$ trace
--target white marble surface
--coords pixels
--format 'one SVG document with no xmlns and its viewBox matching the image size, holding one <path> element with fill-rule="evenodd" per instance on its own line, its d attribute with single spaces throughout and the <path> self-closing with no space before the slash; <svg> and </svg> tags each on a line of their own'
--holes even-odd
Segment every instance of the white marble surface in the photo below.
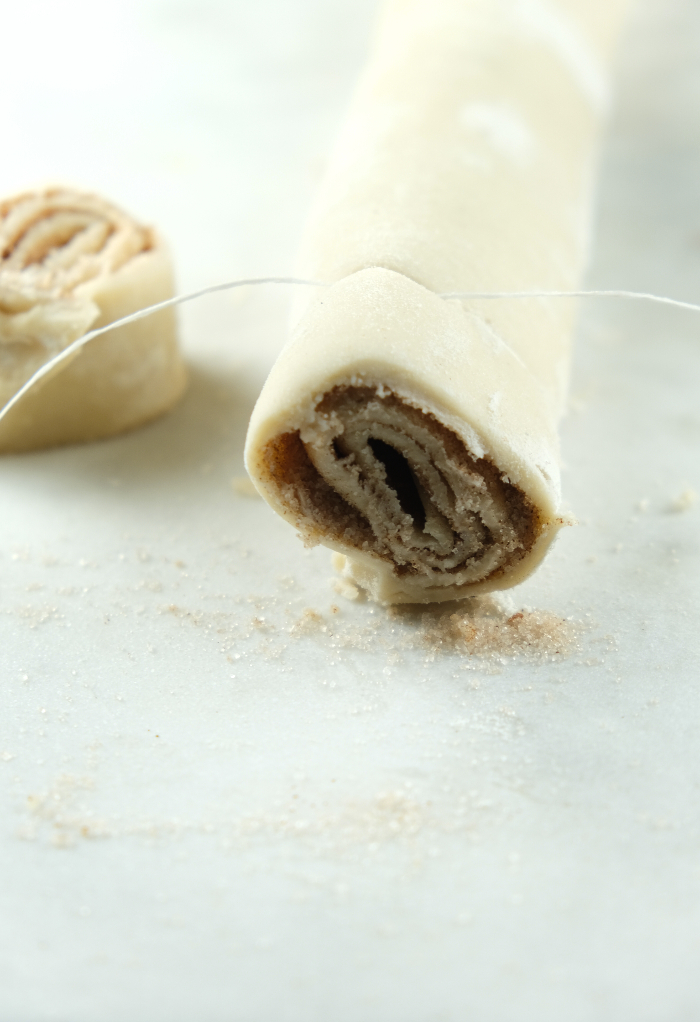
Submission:
<svg viewBox="0 0 700 1022">
<path fill-rule="evenodd" d="M 579 330 L 572 408 L 563 430 L 566 493 L 582 524 L 564 535 L 540 572 L 513 599 L 586 622 L 582 653 L 563 661 L 495 663 L 449 655 L 433 661 L 408 644 L 413 626 L 335 596 L 326 551 L 307 552 L 263 504 L 235 493 L 247 416 L 284 333 L 289 293 L 268 289 L 207 299 L 182 311 L 182 334 L 192 369 L 190 393 L 174 414 L 147 429 L 107 443 L 3 460 L 0 466 L 0 1021 L 5 1022 L 596 1022 L 689 1022 L 700 1015 L 700 543 L 700 506 L 673 512 L 670 505 L 687 487 L 700 491 L 700 316 L 627 304 L 588 305 Z M 47 2 L 28 0 L 4 12 L 1 192 L 49 178 L 96 188 L 162 229 L 171 241 L 183 291 L 238 275 L 288 272 L 303 216 L 364 51 L 373 0 Z M 700 298 L 700 8 L 695 0 L 642 0 L 620 55 L 618 105 L 603 161 L 598 236 L 589 282 Z M 293 629 L 308 607 L 323 617 L 322 629 Z"/>
</svg>

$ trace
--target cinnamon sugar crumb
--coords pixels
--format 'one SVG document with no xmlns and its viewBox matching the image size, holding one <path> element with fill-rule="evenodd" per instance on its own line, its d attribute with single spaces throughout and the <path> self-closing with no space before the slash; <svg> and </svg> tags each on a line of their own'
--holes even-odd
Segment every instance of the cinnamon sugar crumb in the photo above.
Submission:
<svg viewBox="0 0 700 1022">
<path fill-rule="evenodd" d="M 527 657 L 533 659 L 566 656 L 575 651 L 578 645 L 578 629 L 575 623 L 548 611 L 524 609 L 514 613 L 494 596 L 475 597 L 457 612 L 446 610 L 424 613 L 423 618 L 423 641 L 434 652 L 462 652 L 483 657 Z"/>
<path fill-rule="evenodd" d="M 327 629 L 324 619 L 321 614 L 311 608 L 306 608 L 298 620 L 293 623 L 289 630 L 290 634 L 295 635 L 305 635 L 321 631 L 326 633 Z"/>
</svg>

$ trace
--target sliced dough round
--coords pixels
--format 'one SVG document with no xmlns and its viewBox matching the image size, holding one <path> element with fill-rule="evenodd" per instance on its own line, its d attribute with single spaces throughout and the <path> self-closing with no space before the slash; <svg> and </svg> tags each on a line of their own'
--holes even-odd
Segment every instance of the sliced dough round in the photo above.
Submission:
<svg viewBox="0 0 700 1022">
<path fill-rule="evenodd" d="M 87 332 L 174 295 L 171 260 L 162 240 L 152 228 L 142 226 L 109 202 L 96 196 L 56 187 L 0 200 L 0 409 L 43 364 Z M 186 384 L 186 372 L 177 346 L 175 312 L 170 308 L 96 338 L 30 391 L 0 422 L 0 452 L 17 452 L 61 444 L 98 439 L 131 429 L 167 411 L 180 397 Z"/>
</svg>

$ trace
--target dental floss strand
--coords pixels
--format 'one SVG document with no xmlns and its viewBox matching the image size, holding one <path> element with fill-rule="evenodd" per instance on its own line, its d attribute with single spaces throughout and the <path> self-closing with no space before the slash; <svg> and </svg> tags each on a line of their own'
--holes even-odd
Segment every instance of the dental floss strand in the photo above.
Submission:
<svg viewBox="0 0 700 1022">
<path fill-rule="evenodd" d="M 96 338 L 118 327 L 137 321 L 165 308 L 185 303 L 207 295 L 240 287 L 270 284 L 318 287 L 331 287 L 331 282 L 306 280 L 301 278 L 273 276 L 269 277 L 240 279 L 210 286 L 154 304 L 83 335 L 49 360 L 34 373 L 0 410 L 0 422 L 18 402 L 42 379 L 47 376 L 64 361 Z M 621 290 L 589 290 L 582 291 L 496 292 L 458 292 L 442 293 L 437 296 L 447 300 L 482 300 L 554 298 L 608 298 L 651 302 L 700 313 L 700 305 L 650 293 Z"/>
</svg>

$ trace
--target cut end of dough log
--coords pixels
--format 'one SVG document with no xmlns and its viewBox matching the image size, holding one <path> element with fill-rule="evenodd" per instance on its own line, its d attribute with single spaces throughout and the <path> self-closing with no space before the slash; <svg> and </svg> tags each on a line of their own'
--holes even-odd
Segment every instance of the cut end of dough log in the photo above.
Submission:
<svg viewBox="0 0 700 1022">
<path fill-rule="evenodd" d="M 383 603 L 448 601 L 516 585 L 536 567 L 564 520 L 560 508 L 554 420 L 542 388 L 508 346 L 497 342 L 471 310 L 445 301 L 402 275 L 378 267 L 355 273 L 327 289 L 308 310 L 270 374 L 251 419 L 246 448 L 247 471 L 265 500 L 311 544 L 322 543 L 343 556 L 335 561 L 345 577 Z M 503 401 L 491 400 L 494 393 L 503 393 Z"/>
<path fill-rule="evenodd" d="M 0 409 L 43 365 L 91 329 L 98 328 L 173 295 L 173 275 L 169 253 L 153 228 L 143 226 L 102 197 L 58 187 L 19 195 L 0 202 Z M 183 393 L 187 378 L 177 345 L 174 310 L 164 309 L 145 320 L 114 329 L 78 351 L 32 389 L 0 420 L 0 454 L 106 437 L 135 427 L 167 411 Z"/>
<path fill-rule="evenodd" d="M 323 543 L 347 555 L 336 563 L 344 575 L 363 585 L 380 602 L 429 602 L 510 585 L 520 577 L 519 565 L 539 544 L 548 528 L 532 501 L 506 478 L 488 458 L 475 456 L 458 435 L 429 414 L 382 386 L 346 386 L 336 386 L 319 400 L 301 428 L 277 435 L 261 449 L 257 464 L 259 478 L 268 494 L 272 490 L 308 545 Z"/>
<path fill-rule="evenodd" d="M 434 418 L 392 393 L 366 387 L 335 387 L 316 407 L 312 422 L 301 430 L 281 435 L 267 445 L 264 454 L 271 480 L 283 491 L 287 503 L 299 511 L 299 529 L 312 543 L 331 538 L 390 562 L 397 576 L 423 576 L 428 582 L 437 573 L 449 573 L 452 584 L 480 581 L 513 565 L 531 546 L 540 529 L 537 511 L 525 495 L 505 480 L 486 458 L 476 459 L 457 436 Z"/>
</svg>

